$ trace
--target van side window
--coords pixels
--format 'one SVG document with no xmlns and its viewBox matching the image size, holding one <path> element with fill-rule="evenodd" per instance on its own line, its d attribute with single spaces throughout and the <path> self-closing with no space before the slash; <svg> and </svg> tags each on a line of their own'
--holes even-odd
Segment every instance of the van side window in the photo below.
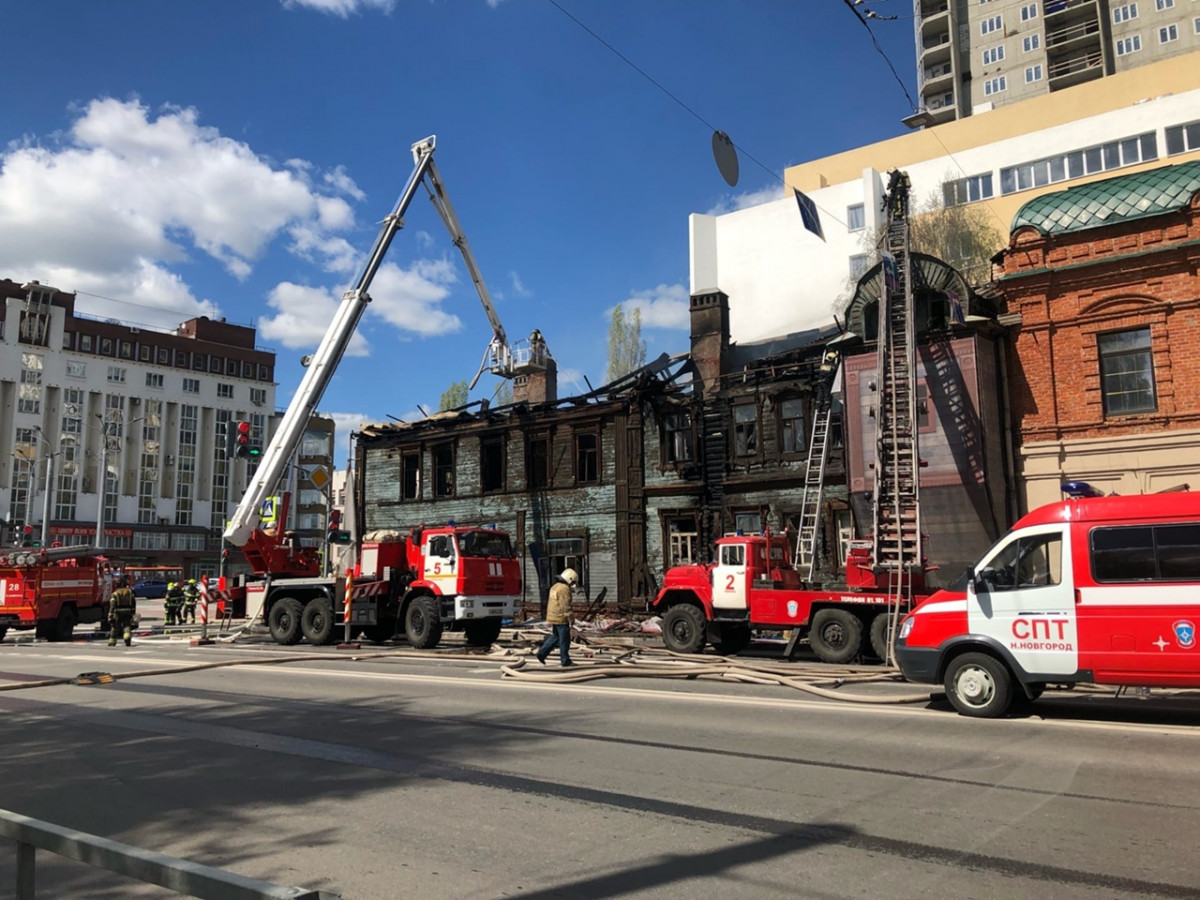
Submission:
<svg viewBox="0 0 1200 900">
<path fill-rule="evenodd" d="M 721 564 L 727 566 L 741 566 L 745 564 L 744 549 L 744 545 L 738 544 L 736 545 L 723 545 L 721 548 Z"/>
<path fill-rule="evenodd" d="M 1062 534 L 1054 533 L 1021 538 L 1011 543 L 980 572 L 979 577 L 989 590 L 1004 591 L 1058 585 L 1062 579 Z"/>
<path fill-rule="evenodd" d="M 1100 527 L 1092 530 L 1090 540 L 1093 577 L 1098 582 L 1200 581 L 1200 523 L 1181 523 L 1177 524 Z"/>
</svg>

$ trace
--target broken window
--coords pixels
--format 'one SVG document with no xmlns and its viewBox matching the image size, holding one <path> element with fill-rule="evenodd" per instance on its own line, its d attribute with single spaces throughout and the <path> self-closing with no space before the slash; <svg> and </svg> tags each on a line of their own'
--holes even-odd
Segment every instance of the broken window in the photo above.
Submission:
<svg viewBox="0 0 1200 900">
<path fill-rule="evenodd" d="M 480 453 L 481 491 L 486 493 L 504 490 L 505 484 L 505 464 L 504 441 L 502 436 L 483 438 L 480 445 Z"/>
<path fill-rule="evenodd" d="M 737 404 L 733 408 L 734 436 L 734 454 L 739 457 L 755 456 L 758 452 L 757 427 L 757 411 L 754 402 Z"/>
<path fill-rule="evenodd" d="M 576 452 L 576 483 L 581 484 L 595 483 L 599 480 L 598 469 L 599 443 L 599 436 L 595 433 L 580 433 L 575 436 Z"/>
<path fill-rule="evenodd" d="M 691 415 L 685 411 L 666 414 L 662 420 L 662 431 L 663 461 L 667 463 L 675 463 L 689 461 L 693 458 L 694 453 L 693 448 L 694 444 Z"/>
<path fill-rule="evenodd" d="M 454 474 L 454 442 L 446 442 L 434 446 L 432 450 L 433 462 L 434 492 L 436 497 L 451 497 L 455 495 Z"/>
<path fill-rule="evenodd" d="M 403 453 L 401 459 L 401 501 L 407 501 L 420 499 L 420 452 L 413 451 Z"/>
<path fill-rule="evenodd" d="M 527 464 L 527 471 L 528 489 L 533 490 L 545 489 L 550 483 L 550 446 L 549 438 L 545 436 L 539 437 L 530 437 L 528 441 Z"/>
<path fill-rule="evenodd" d="M 666 534 L 667 566 L 685 565 L 700 562 L 698 555 L 699 549 L 699 538 L 696 515 L 691 515 L 666 518 L 664 524 Z"/>
<path fill-rule="evenodd" d="M 804 426 L 804 410 L 803 401 L 797 398 L 783 400 L 779 403 L 780 437 L 782 453 L 798 453 L 804 451 L 805 447 Z"/>
</svg>

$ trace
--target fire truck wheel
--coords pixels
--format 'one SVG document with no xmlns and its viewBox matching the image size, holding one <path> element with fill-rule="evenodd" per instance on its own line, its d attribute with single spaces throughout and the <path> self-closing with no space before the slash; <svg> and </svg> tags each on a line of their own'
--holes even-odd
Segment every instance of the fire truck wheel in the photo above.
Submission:
<svg viewBox="0 0 1200 900">
<path fill-rule="evenodd" d="M 469 621 L 464 624 L 465 640 L 467 645 L 477 647 L 488 647 L 498 639 L 501 629 L 500 619 L 486 619 L 479 621 Z"/>
<path fill-rule="evenodd" d="M 60 641 L 70 641 L 73 636 L 73 632 L 78 619 L 78 614 L 74 606 L 70 604 L 63 604 L 53 626 L 51 640 Z"/>
<path fill-rule="evenodd" d="M 881 661 L 886 661 L 890 634 L 889 624 L 890 614 L 886 612 L 880 612 L 872 619 L 869 631 L 870 648 L 873 655 Z"/>
<path fill-rule="evenodd" d="M 295 645 L 302 636 L 301 627 L 302 607 L 298 600 L 288 597 L 277 599 L 268 615 L 268 624 L 272 637 L 279 645 Z"/>
<path fill-rule="evenodd" d="M 856 658 L 860 652 L 863 626 L 861 621 L 852 613 L 843 609 L 832 608 L 819 610 L 813 617 L 809 638 L 810 646 L 817 657 L 824 662 L 838 664 L 845 664 Z"/>
<path fill-rule="evenodd" d="M 664 644 L 668 650 L 678 653 L 699 653 L 704 646 L 706 635 L 706 624 L 704 612 L 698 607 L 689 603 L 679 603 L 670 607 L 663 616 L 661 627 Z"/>
<path fill-rule="evenodd" d="M 948 667 L 944 679 L 944 685 L 948 699 L 957 711 L 964 716 L 988 718 L 994 718 L 1003 715 L 1009 707 L 1012 693 L 1012 679 L 1005 665 L 993 657 L 983 653 L 966 653 L 955 658 Z"/>
<path fill-rule="evenodd" d="M 748 626 L 732 624 L 721 624 L 718 634 L 714 635 L 713 646 L 715 651 L 721 655 L 730 655 L 739 653 L 748 647 L 752 639 L 752 632 Z"/>
<path fill-rule="evenodd" d="M 323 596 L 311 600 L 304 606 L 300 621 L 301 632 L 310 645 L 324 645 L 331 641 L 333 633 L 333 615 L 329 600 Z"/>
<path fill-rule="evenodd" d="M 407 639 L 411 646 L 417 649 L 434 649 L 440 641 L 442 630 L 439 604 L 435 597 L 420 596 L 412 599 L 405 616 L 405 628 Z"/>
</svg>

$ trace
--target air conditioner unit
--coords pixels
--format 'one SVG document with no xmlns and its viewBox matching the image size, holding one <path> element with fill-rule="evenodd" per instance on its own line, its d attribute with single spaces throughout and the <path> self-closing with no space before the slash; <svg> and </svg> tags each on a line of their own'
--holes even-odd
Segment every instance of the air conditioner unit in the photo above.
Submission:
<svg viewBox="0 0 1200 900">
<path fill-rule="evenodd" d="M 942 98 L 932 99 L 928 106 L 932 109 L 940 109 L 944 105 Z"/>
</svg>

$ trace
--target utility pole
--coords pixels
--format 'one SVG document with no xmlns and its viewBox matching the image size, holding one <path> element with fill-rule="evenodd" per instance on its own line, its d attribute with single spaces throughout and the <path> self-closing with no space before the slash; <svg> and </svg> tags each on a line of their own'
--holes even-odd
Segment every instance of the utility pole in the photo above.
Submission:
<svg viewBox="0 0 1200 900">
<path fill-rule="evenodd" d="M 46 475 L 42 519 L 40 545 L 44 549 L 49 547 L 49 527 L 51 504 L 51 496 L 54 472 L 53 462 L 57 453 L 51 449 L 53 446 L 39 426 L 35 426 L 35 430 L 45 445 L 46 463 Z"/>
<path fill-rule="evenodd" d="M 103 529 L 107 487 L 108 424 L 101 414 L 97 414 L 101 421 L 101 448 L 98 493 L 98 511 L 95 538 L 94 543 L 97 548 L 103 549 Z"/>
</svg>

